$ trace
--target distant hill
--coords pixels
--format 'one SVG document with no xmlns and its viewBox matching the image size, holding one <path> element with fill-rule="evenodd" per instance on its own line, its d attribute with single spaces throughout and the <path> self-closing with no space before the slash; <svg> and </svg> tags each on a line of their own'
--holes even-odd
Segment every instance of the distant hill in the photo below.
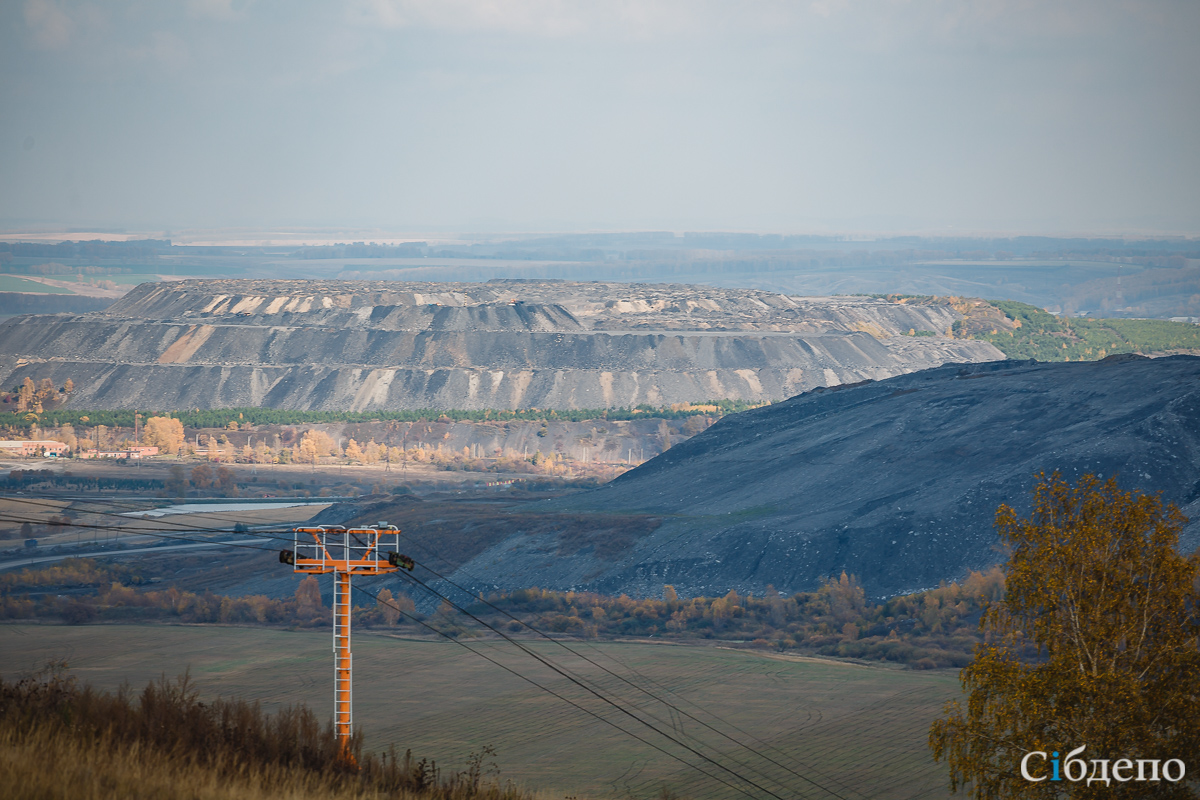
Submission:
<svg viewBox="0 0 1200 800">
<path fill-rule="evenodd" d="M 569 558 L 557 556 L 554 533 L 517 531 L 467 562 L 456 575 L 480 589 L 535 586 L 656 596 L 669 583 L 682 595 L 719 595 L 731 589 L 761 593 L 769 584 L 784 592 L 813 589 L 824 576 L 857 573 L 870 595 L 889 595 L 922 588 L 1004 560 L 992 528 L 996 507 L 1005 502 L 1024 512 L 1035 472 L 1059 470 L 1070 480 L 1084 473 L 1119 474 L 1123 487 L 1159 491 L 1193 519 L 1181 542 L 1188 551 L 1200 544 L 1200 358 L 1186 355 L 1155 359 L 1124 355 L 1086 363 L 1001 362 L 946 366 L 879 381 L 812 391 L 771 406 L 725 417 L 707 430 L 601 488 L 554 501 L 559 511 L 661 515 L 665 522 L 615 553 L 609 548 L 585 548 Z"/>
<path fill-rule="evenodd" d="M 484 284 L 359 281 L 189 280 L 141 284 L 100 314 L 24 316 L 0 323 L 0 385 L 15 386 L 27 378 L 74 384 L 71 408 L 172 410 L 250 407 L 313 411 L 544 409 L 614 408 L 727 400 L 753 403 L 778 400 L 807 389 L 899 374 L 951 362 L 997 360 L 1003 353 L 987 342 L 954 339 L 948 331 L 963 316 L 946 304 L 908 305 L 870 297 L 794 298 L 761 291 L 667 284 L 650 285 L 551 281 L 495 281 Z"/>
</svg>

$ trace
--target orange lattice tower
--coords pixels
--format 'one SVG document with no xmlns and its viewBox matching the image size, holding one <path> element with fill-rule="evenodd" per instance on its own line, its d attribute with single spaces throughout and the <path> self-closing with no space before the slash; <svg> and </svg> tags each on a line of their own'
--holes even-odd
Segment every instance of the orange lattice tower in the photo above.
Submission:
<svg viewBox="0 0 1200 800">
<path fill-rule="evenodd" d="M 314 574 L 334 573 L 333 624 L 333 650 L 335 657 L 335 727 L 344 757 L 350 760 L 349 744 L 352 728 L 351 584 L 352 575 L 378 575 L 402 569 L 413 570 L 414 561 L 398 552 L 399 532 L 395 526 L 380 523 L 372 528 L 345 528 L 341 526 L 325 526 L 294 529 L 294 549 L 280 552 L 280 561 L 293 566 L 295 572 Z"/>
</svg>

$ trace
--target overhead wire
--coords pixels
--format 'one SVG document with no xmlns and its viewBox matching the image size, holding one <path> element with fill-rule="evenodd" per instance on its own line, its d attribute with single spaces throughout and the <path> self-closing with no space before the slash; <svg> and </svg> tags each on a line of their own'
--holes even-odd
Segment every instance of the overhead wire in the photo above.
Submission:
<svg viewBox="0 0 1200 800">
<path fill-rule="evenodd" d="M 177 531 L 154 533 L 141 528 L 125 528 L 118 526 L 79 524 L 70 525 L 84 530 L 113 531 L 142 535 L 157 539 L 178 539 L 204 545 L 219 546 L 239 546 L 238 542 L 215 541 L 211 539 L 190 538 L 182 535 L 188 533 L 231 533 L 223 530 L 195 528 L 182 528 Z M 7 515 L 0 511 L 0 521 L 21 523 L 39 521 L 32 518 Z M 67 555 L 62 558 L 79 557 L 102 557 L 120 555 L 120 551 L 100 553 L 87 553 L 76 556 Z M 279 541 L 292 541 L 280 537 L 256 535 L 247 533 L 242 535 Z M 268 550 L 260 547 L 254 549 Z"/>
<path fill-rule="evenodd" d="M 111 511 L 95 510 L 87 510 L 85 513 L 109 517 L 115 517 L 124 521 L 137 520 L 144 521 L 146 516 L 134 516 L 137 512 L 142 511 L 149 512 L 155 509 L 138 508 L 133 512 L 116 513 Z M 62 509 L 62 507 L 50 502 L 39 502 L 31 497 L 4 497 L 7 501 L 18 502 L 48 508 Z M 236 524 L 244 520 L 224 516 L 222 512 L 196 512 L 205 514 L 213 518 L 228 520 Z M 181 525 L 170 520 L 168 515 L 160 515 L 153 518 L 156 524 Z M 144 505 L 140 503 L 124 502 L 113 499 L 108 504 L 132 508 Z M 205 528 L 196 526 L 186 528 L 190 530 L 202 530 L 215 533 L 232 532 L 217 528 Z M 63 527 L 85 527 L 73 522 L 68 523 L 55 523 Z M 265 528 L 270 530 L 269 526 L 254 526 L 260 533 Z M 279 528 L 280 532 L 291 532 L 290 528 Z M 42 524 L 46 524 L 45 520 L 30 520 Z M 131 532 L 138 532 L 131 528 Z M 147 532 L 146 535 L 154 535 Z"/>
<path fill-rule="evenodd" d="M 623 728 L 607 718 L 559 693 L 554 690 L 471 647 L 464 642 L 428 624 L 424 621 L 409 613 L 393 602 L 379 599 L 378 595 L 373 595 L 365 589 L 352 583 L 351 588 L 362 593 L 380 603 L 390 606 L 415 623 L 459 645 L 519 678 L 566 703 L 667 756 L 748 797 L 755 797 L 744 789 L 706 771 L 676 754 L 633 732 Z M 779 796 L 768 790 L 759 787 L 720 764 L 713 762 L 716 766 L 772 796 L 782 800 Z M 640 722 L 637 717 L 627 712 L 623 712 Z M 545 664 L 553 670 L 562 674 L 550 664 Z M 568 676 L 564 675 L 573 683 L 578 683 Z M 705 761 L 712 761 L 700 754 Z"/>
<path fill-rule="evenodd" d="M 460 612 L 492 631 L 528 655 L 617 710 L 692 753 L 708 763 L 778 800 L 784 800 L 781 796 L 732 770 L 686 744 L 671 737 L 615 702 L 609 699 L 546 659 L 540 658 L 537 654 L 522 646 L 510 637 L 500 632 L 435 591 L 430 589 L 434 594 L 450 603 Z M 707 776 L 748 796 L 752 796 L 743 789 L 707 772 L 638 735 L 623 728 L 545 687 L 541 687 L 558 698 L 606 722 L 621 731 L 692 768 L 697 769 Z M 139 529 L 128 529 L 153 537 L 189 541 L 201 544 L 218 544 L 262 551 L 268 548 L 253 545 L 227 542 L 214 543 L 209 540 L 198 539 L 182 535 L 183 532 L 156 533 Z M 436 629 L 404 611 L 393 603 L 382 601 L 386 605 L 391 605 L 407 617 L 444 637 L 457 642 L 456 638 Z M 487 660 L 536 685 L 541 686 L 531 679 L 471 648 L 466 647 Z M 226 532 L 212 529 L 189 528 L 185 532 Z M 75 526 L 79 527 L 95 527 L 108 530 L 121 528 L 123 526 Z M 1 516 L 6 521 L 28 521 L 28 519 Z M 354 588 L 374 598 L 378 604 L 381 600 L 357 586 Z M 283 537 L 268 537 L 277 540 Z M 255 536 L 254 532 L 247 535 Z"/>
<path fill-rule="evenodd" d="M 453 608 L 517 647 L 533 658 L 613 707 L 663 736 L 673 741 L 704 760 L 736 776 L 737 773 L 652 725 L 603 695 L 560 667 L 488 623 L 409 573 L 397 572 L 401 577 L 418 586 L 447 603 Z M 738 776 L 760 790 L 777 797 L 775 793 L 743 777 Z M 842 797 L 836 793 L 816 785 L 836 797 Z"/>
<path fill-rule="evenodd" d="M 867 795 L 800 760 L 772 744 L 761 739 L 733 723 L 679 694 L 650 677 L 643 674 L 636 669 L 619 661 L 609 653 L 594 647 L 589 643 L 583 643 L 591 650 L 611 661 L 620 664 L 638 677 L 695 709 L 700 713 L 706 714 L 723 724 L 742 734 L 761 747 L 771 750 L 781 758 L 789 760 L 829 782 L 833 783 L 845 791 L 856 795 L 864 800 L 871 800 Z"/>
<path fill-rule="evenodd" d="M 623 676 L 618 674 L 571 648 L 564 643 L 500 608 L 480 596 L 478 599 L 494 610 L 518 622 L 536 634 L 556 644 L 572 654 L 640 692 L 674 712 L 693 721 L 750 753 L 774 765 L 816 788 L 840 799 L 845 800 L 840 794 L 770 757 L 760 752 Z M 562 675 L 602 700 L 612 705 L 661 735 L 665 736 L 696 755 L 732 774 L 738 774 L 686 744 L 668 735 L 650 723 L 624 709 L 588 684 L 587 680 L 571 674 L 520 644 L 418 579 L 412 578 L 415 583 L 438 598 L 449 603 L 458 611 L 517 647 L 531 657 Z M 191 525 L 187 526 L 162 518 L 154 520 L 158 524 L 175 525 L 176 533 L 154 533 L 144 529 L 125 526 L 96 526 L 72 524 L 72 526 L 86 529 L 117 530 L 153 537 L 192 541 L 203 544 L 239 546 L 235 543 L 192 539 L 178 534 L 188 532 L 222 533 L 228 531 Z M 750 769 L 772 783 L 783 786 L 778 779 L 726 753 L 723 756 L 744 769 Z M 638 709 L 660 724 L 669 724 L 683 736 L 697 743 L 701 747 L 712 747 L 681 731 L 673 722 L 666 723 L 651 712 Z M 468 595 L 468 590 L 424 564 L 420 564 L 424 570 Z M 291 537 L 274 536 L 260 529 L 253 531 L 239 532 L 245 535 L 291 542 Z M 89 511 L 94 514 L 118 517 L 123 521 L 138 518 L 130 514 L 118 514 L 102 511 Z M 51 503 L 39 503 L 31 498 L 10 498 L 33 505 L 51 506 Z M 739 775 L 739 779 L 746 780 L 756 788 L 778 797 L 772 792 Z M 403 539 L 428 552 L 432 551 L 405 535 Z M 841 788 L 863 797 L 861 793 L 833 779 Z M 263 551 L 267 548 L 250 545 L 240 545 L 247 548 Z M 802 767 L 817 772 L 812 767 L 796 760 Z M 129 507 L 133 504 L 118 502 L 113 504 Z M 722 723 L 729 724 L 715 715 L 711 715 Z M 776 748 L 771 748 L 781 755 L 787 756 Z M 440 554 L 432 553 L 441 560 L 445 560 Z M 27 521 L 11 518 L 5 521 Z M 691 705 L 701 710 L 699 706 L 689 701 Z M 820 777 L 830 779 L 825 774 Z"/>
<path fill-rule="evenodd" d="M 793 769 L 751 747 L 655 694 L 607 668 L 570 647 L 560 639 L 551 636 L 479 595 L 476 599 L 495 611 L 517 622 L 536 634 L 552 642 L 573 655 L 583 660 L 705 728 L 800 779 L 837 797 L 841 796 Z M 454 581 L 434 570 L 425 563 L 420 563 L 421 568 L 468 596 L 472 596 L 472 592 Z M 447 560 L 412 538 L 401 533 L 402 538 L 448 564 Z M 820 776 L 837 784 L 843 789 L 858 795 L 865 800 L 866 796 L 826 775 Z M 804 768 L 816 772 L 812 767 L 796 760 Z M 719 722 L 736 727 L 714 715 Z"/>
<path fill-rule="evenodd" d="M 272 548 L 260 547 L 239 542 L 215 542 L 209 539 L 202 539 L 181 535 L 187 532 L 202 532 L 200 531 L 185 531 L 181 533 L 155 533 L 147 532 L 142 529 L 136 529 L 140 533 L 155 538 L 175 539 L 200 544 L 216 546 L 241 547 L 266 552 L 272 552 Z M 0 521 L 17 522 L 23 522 L 30 521 L 30 518 L 12 517 L 0 513 Z M 95 526 L 81 525 L 76 527 L 81 527 L 86 529 L 95 528 L 102 530 L 112 530 L 113 526 Z M 100 554 L 89 554 L 95 556 L 107 556 L 116 555 L 120 553 L 104 553 Z M 223 531 L 207 531 L 211 532 L 225 532 Z M 20 566 L 18 563 L 11 566 Z"/>
</svg>

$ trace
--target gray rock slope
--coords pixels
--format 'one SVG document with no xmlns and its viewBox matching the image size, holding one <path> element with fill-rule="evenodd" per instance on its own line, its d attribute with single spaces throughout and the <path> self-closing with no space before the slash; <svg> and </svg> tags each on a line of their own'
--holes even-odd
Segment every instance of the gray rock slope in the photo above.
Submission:
<svg viewBox="0 0 1200 800">
<path fill-rule="evenodd" d="M 479 588 L 536 586 L 655 596 L 669 583 L 685 595 L 720 595 L 732 588 L 760 593 L 770 584 L 784 591 L 805 590 L 844 570 L 858 575 L 872 595 L 888 595 L 923 588 L 1002 561 L 993 527 L 995 511 L 1002 502 L 1026 511 L 1035 472 L 1060 470 L 1069 480 L 1088 472 L 1104 476 L 1118 474 L 1122 487 L 1161 492 L 1193 519 L 1180 543 L 1187 552 L 1200 545 L 1200 358 L 1188 356 L 1153 359 L 1122 355 L 1099 362 L 1048 364 L 1009 361 L 974 365 L 951 365 L 876 382 L 812 391 L 778 404 L 724 418 L 709 429 L 599 489 L 557 501 L 560 507 L 602 513 L 644 512 L 663 516 L 664 524 L 614 559 L 600 559 L 585 551 L 568 559 L 556 556 L 556 537 L 516 534 L 463 565 L 456 577 Z"/>
<path fill-rule="evenodd" d="M 27 377 L 74 383 L 73 407 L 165 409 L 258 406 L 300 410 L 547 408 L 594 408 L 698 402 L 717 399 L 778 400 L 809 388 L 887 377 L 952 361 L 988 361 L 1003 357 L 990 343 L 903 335 L 906 331 L 943 332 L 959 315 L 947 307 L 917 307 L 870 298 L 793 298 L 747 290 L 568 282 L 461 284 L 225 280 L 143 284 L 99 314 L 21 316 L 0 324 L 0 385 L 15 385 Z"/>
</svg>

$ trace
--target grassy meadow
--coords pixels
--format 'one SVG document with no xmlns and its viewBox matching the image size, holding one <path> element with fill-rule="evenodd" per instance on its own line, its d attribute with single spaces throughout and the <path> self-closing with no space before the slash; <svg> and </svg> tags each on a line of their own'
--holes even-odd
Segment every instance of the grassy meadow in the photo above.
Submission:
<svg viewBox="0 0 1200 800">
<path fill-rule="evenodd" d="M 527 643 L 538 653 L 588 681 L 638 715 L 646 716 L 716 761 L 755 778 L 759 785 L 789 799 L 834 796 L 803 781 L 796 772 L 847 798 L 948 797 L 944 767 L 932 763 L 925 745 L 929 723 L 959 690 L 954 670 L 911 671 L 691 645 L 610 642 L 570 643 L 577 656 L 545 641 Z M 744 796 L 475 655 L 458 644 L 363 632 L 355 636 L 355 725 L 364 731 L 368 751 L 390 746 L 436 760 L 446 770 L 463 770 L 470 753 L 493 746 L 501 778 L 517 781 L 550 797 L 653 797 L 666 785 L 681 797 L 716 798 Z M 56 659 L 68 660 L 72 674 L 100 689 L 115 689 L 127 680 L 135 689 L 162 675 L 170 677 L 189 669 L 202 695 L 258 699 L 268 711 L 304 702 L 325 720 L 332 712 L 332 661 L 329 632 L 210 626 L 0 624 L 0 674 L 8 681 Z M 463 639 L 463 643 L 582 706 L 734 784 L 736 779 L 647 730 L 504 642 Z M 757 753 L 746 752 L 679 712 L 683 711 L 751 745 Z M 637 685 L 672 701 L 675 711 L 637 691 Z M 605 673 L 579 656 L 606 667 L 629 683 Z M 770 796 L 747 786 L 753 796 Z"/>
<path fill-rule="evenodd" d="M 50 285 L 20 277 L 6 274 L 0 274 L 0 292 L 19 292 L 45 294 L 74 294 L 71 290 L 64 288 Z"/>
</svg>

